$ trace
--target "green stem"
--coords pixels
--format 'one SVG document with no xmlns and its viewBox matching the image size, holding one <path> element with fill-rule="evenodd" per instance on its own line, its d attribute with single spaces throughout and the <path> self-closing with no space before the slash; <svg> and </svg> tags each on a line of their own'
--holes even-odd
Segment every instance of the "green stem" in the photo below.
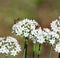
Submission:
<svg viewBox="0 0 60 58">
<path fill-rule="evenodd" d="M 38 58 L 40 58 L 40 52 L 41 44 L 39 44 L 38 53 Z"/>
<path fill-rule="evenodd" d="M 23 58 L 27 58 L 27 50 L 28 42 L 28 38 L 25 38 L 24 49 L 24 53 Z"/>
<path fill-rule="evenodd" d="M 49 58 L 52 58 L 52 49 L 53 47 L 51 45 L 50 49 Z"/>
<path fill-rule="evenodd" d="M 33 58 L 35 57 L 35 44 L 33 44 Z"/>
<path fill-rule="evenodd" d="M 7 54 L 6 57 L 7 58 Z"/>
</svg>

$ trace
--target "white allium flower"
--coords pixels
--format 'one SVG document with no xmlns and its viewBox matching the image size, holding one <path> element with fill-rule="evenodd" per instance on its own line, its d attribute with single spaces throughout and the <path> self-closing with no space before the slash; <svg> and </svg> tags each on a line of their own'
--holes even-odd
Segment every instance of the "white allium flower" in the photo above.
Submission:
<svg viewBox="0 0 60 58">
<path fill-rule="evenodd" d="M 2 51 L 1 53 L 8 54 L 9 52 L 9 51 L 5 45 L 4 45 L 1 47 Z"/>
<path fill-rule="evenodd" d="M 8 37 L 4 39 L 1 37 L 0 42 L 0 53 L 3 53 L 7 55 L 13 55 L 13 56 L 17 55 L 17 52 L 18 54 L 21 50 L 21 49 L 20 45 L 19 45 L 17 40 L 14 38 L 10 36 L 8 36 Z"/>
<path fill-rule="evenodd" d="M 50 41 L 49 39 L 50 44 L 54 45 L 55 43 L 55 39 L 51 39 Z"/>
<path fill-rule="evenodd" d="M 4 37 L 0 37 L 0 43 L 3 43 L 5 38 Z"/>
<path fill-rule="evenodd" d="M 33 43 L 39 42 L 41 44 L 45 42 L 45 39 L 43 38 L 42 31 L 41 27 L 38 29 L 32 30 L 31 33 L 30 37 L 33 41 Z"/>
<path fill-rule="evenodd" d="M 12 53 L 10 54 L 14 56 L 17 55 L 17 52 L 13 49 L 14 50 L 10 51 Z"/>
<path fill-rule="evenodd" d="M 29 37 L 29 35 L 31 32 L 31 30 L 34 30 L 38 24 L 35 20 L 24 19 L 24 20 L 19 21 L 18 23 L 14 24 L 12 28 L 13 32 L 14 32 L 18 35 L 20 35 L 24 37 Z"/>
<path fill-rule="evenodd" d="M 59 40 L 59 36 L 56 32 L 49 30 L 51 29 L 44 28 L 43 31 L 43 36 L 48 43 L 52 45 L 56 44 Z"/>
<path fill-rule="evenodd" d="M 46 28 L 43 28 L 44 31 L 48 33 L 50 32 L 50 29 Z"/>
<path fill-rule="evenodd" d="M 59 18 L 51 22 L 53 23 L 50 24 L 53 31 L 60 33 L 60 16 Z"/>
<path fill-rule="evenodd" d="M 55 51 L 59 53 L 60 53 L 60 42 L 56 44 Z"/>
<path fill-rule="evenodd" d="M 50 29 L 46 28 L 43 28 L 43 38 L 44 36 L 45 40 L 49 40 L 50 37 L 49 32 L 50 34 Z"/>
</svg>

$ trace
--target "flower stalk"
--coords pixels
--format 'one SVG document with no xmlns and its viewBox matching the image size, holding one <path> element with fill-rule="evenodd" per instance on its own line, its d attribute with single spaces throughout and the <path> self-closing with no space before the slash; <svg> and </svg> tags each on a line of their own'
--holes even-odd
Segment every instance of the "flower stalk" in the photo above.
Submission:
<svg viewBox="0 0 60 58">
<path fill-rule="evenodd" d="M 60 58 L 60 52 L 58 57 L 59 58 Z"/>
<path fill-rule="evenodd" d="M 28 42 L 28 38 L 25 38 L 24 49 L 24 53 L 23 58 L 27 58 L 27 52 Z"/>
<path fill-rule="evenodd" d="M 53 48 L 51 44 L 50 49 L 49 57 L 47 58 L 52 58 L 52 48 Z"/>
<path fill-rule="evenodd" d="M 39 44 L 38 53 L 38 58 L 40 58 L 40 54 L 41 44 Z"/>
<path fill-rule="evenodd" d="M 9 58 L 7 56 L 6 54 L 6 58 Z"/>
<path fill-rule="evenodd" d="M 35 57 L 35 44 L 33 44 L 33 58 Z"/>
</svg>

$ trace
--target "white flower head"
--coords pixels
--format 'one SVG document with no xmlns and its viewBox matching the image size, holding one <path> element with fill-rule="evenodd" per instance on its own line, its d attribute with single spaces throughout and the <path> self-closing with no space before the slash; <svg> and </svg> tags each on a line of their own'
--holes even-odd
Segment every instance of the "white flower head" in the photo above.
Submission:
<svg viewBox="0 0 60 58">
<path fill-rule="evenodd" d="M 39 42 L 41 44 L 45 42 L 45 41 L 42 35 L 42 31 L 41 27 L 39 28 L 31 31 L 31 33 L 30 37 L 33 41 L 33 43 Z"/>
<path fill-rule="evenodd" d="M 43 31 L 43 37 L 45 38 L 46 42 L 47 42 L 52 45 L 55 45 L 59 40 L 59 36 L 56 32 L 49 30 L 51 29 L 44 28 Z"/>
<path fill-rule="evenodd" d="M 50 29 L 46 28 L 43 28 L 43 38 L 44 36 L 45 40 L 49 40 L 50 37 L 49 32 L 50 34 Z"/>
<path fill-rule="evenodd" d="M 51 22 L 53 23 L 49 24 L 51 25 L 51 29 L 54 31 L 59 33 L 60 35 L 60 15 L 59 18 Z"/>
<path fill-rule="evenodd" d="M 20 45 L 19 45 L 17 40 L 14 38 L 10 36 L 8 36 L 8 37 L 4 39 L 1 37 L 0 41 L 1 39 L 0 44 L 0 53 L 3 53 L 7 55 L 13 55 L 13 56 L 17 55 L 17 52 L 18 54 L 21 50 L 21 49 Z M 14 51 L 16 53 L 13 53 L 13 49 Z M 4 41 L 4 42 L 3 43 L 3 41 Z"/>
<path fill-rule="evenodd" d="M 59 53 L 60 53 L 60 43 L 57 43 L 55 47 L 55 51 Z"/>
<path fill-rule="evenodd" d="M 14 24 L 12 28 L 13 32 L 14 32 L 18 35 L 20 35 L 24 37 L 29 37 L 29 35 L 31 32 L 31 30 L 34 30 L 38 24 L 35 20 L 30 20 L 26 18 L 27 19 L 22 20 L 15 24 Z"/>
</svg>

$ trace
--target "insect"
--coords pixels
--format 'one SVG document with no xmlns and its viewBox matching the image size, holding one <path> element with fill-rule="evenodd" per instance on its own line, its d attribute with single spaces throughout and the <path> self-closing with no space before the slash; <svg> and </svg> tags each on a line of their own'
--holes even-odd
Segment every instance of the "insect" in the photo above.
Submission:
<svg viewBox="0 0 60 58">
<path fill-rule="evenodd" d="M 14 20 L 14 24 L 16 24 L 19 20 L 20 22 L 20 18 L 18 18 Z"/>
</svg>

